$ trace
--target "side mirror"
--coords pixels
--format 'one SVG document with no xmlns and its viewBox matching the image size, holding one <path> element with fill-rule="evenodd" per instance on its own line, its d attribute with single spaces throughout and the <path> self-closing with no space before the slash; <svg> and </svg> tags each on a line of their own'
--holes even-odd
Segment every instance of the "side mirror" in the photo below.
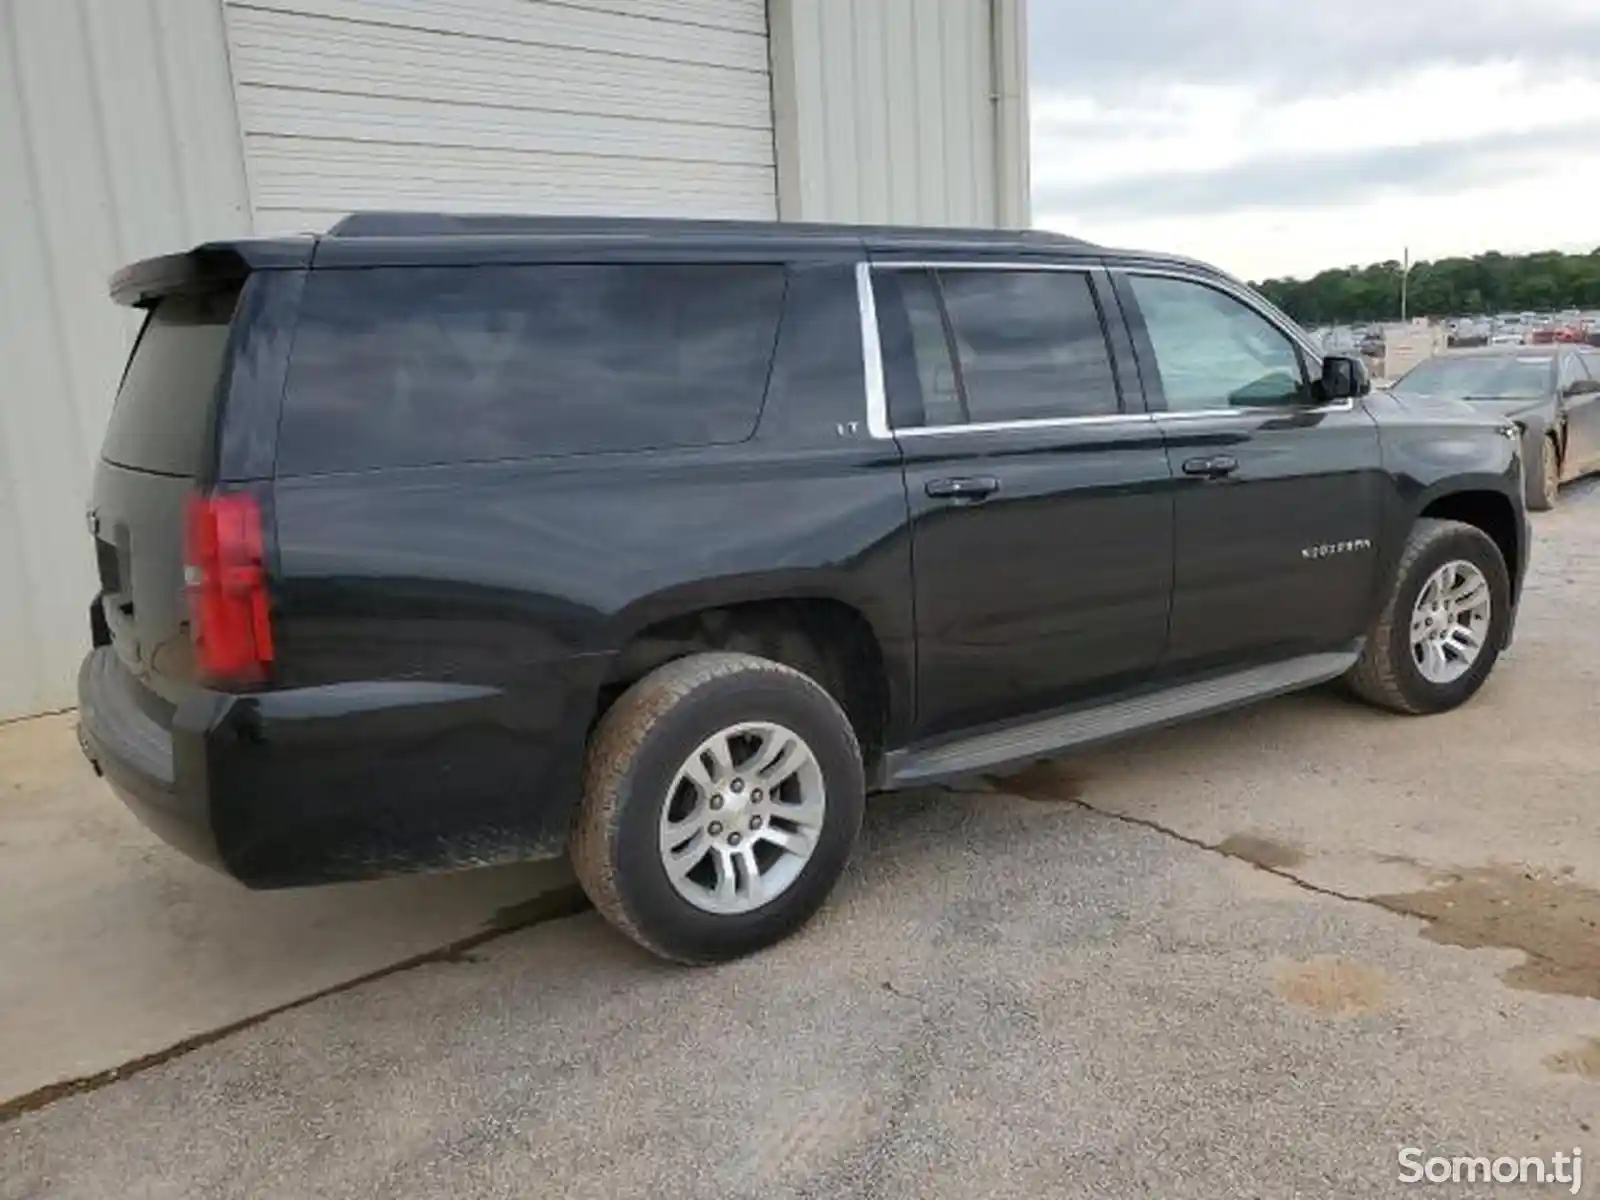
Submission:
<svg viewBox="0 0 1600 1200">
<path fill-rule="evenodd" d="M 1323 400 L 1328 403 L 1365 396 L 1371 392 L 1372 388 L 1369 372 L 1360 357 L 1332 355 L 1323 358 L 1320 385 Z"/>
<path fill-rule="evenodd" d="M 1589 379 L 1575 380 L 1564 389 L 1563 396 L 1570 397 L 1592 394 L 1600 392 L 1600 381 Z"/>
</svg>

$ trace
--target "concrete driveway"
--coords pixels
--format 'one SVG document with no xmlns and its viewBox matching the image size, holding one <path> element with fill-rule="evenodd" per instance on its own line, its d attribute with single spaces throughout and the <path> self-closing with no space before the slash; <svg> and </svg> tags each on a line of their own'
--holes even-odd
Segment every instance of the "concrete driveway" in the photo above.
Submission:
<svg viewBox="0 0 1600 1200">
<path fill-rule="evenodd" d="M 1540 1157 L 1586 1151 L 1585 1195 L 1600 1190 L 1600 725 L 1600 487 L 1589 484 L 1539 522 L 1535 564 L 1516 651 L 1474 705 L 1446 717 L 1407 721 L 1322 694 L 1306 695 L 964 789 L 884 798 L 871 806 L 863 849 L 834 902 L 805 934 L 755 959 L 698 973 L 661 966 L 609 932 L 592 913 L 542 923 L 294 1007 L 225 1038 L 16 1116 L 0 1128 L 0 1196 L 661 1196 L 1386 1196 L 1416 1191 L 1399 1183 L 1398 1154 Z M 483 925 L 519 888 L 464 881 L 405 881 L 408 914 L 349 889 L 291 899 L 226 893 L 241 922 L 294 961 L 295 929 L 375 928 L 343 946 L 392 945 L 441 905 L 429 888 L 482 887 L 442 938 Z M 59 967 L 75 950 L 30 951 L 11 911 L 0 946 L 6 988 L 19 952 Z M 1572 1185 L 1482 1185 L 1424 1188 L 1439 1195 L 1568 1194 Z M 173 1003 L 189 983 L 177 933 L 163 938 L 175 976 L 152 995 Z M 219 915 L 202 901 L 186 916 L 189 938 L 213 944 Z M 129 964 L 73 970 L 115 993 Z M 240 949 L 202 953 L 217 989 Z M 4 908 L 24 902 L 6 866 Z M 129 902 L 131 884 L 84 909 Z M 38 1022 L 53 1036 L 97 1036 Z M 114 993 L 86 1015 L 115 1013 Z"/>
<path fill-rule="evenodd" d="M 556 911 L 572 911 L 576 889 L 564 864 L 546 864 L 292 892 L 254 893 L 178 855 L 145 830 L 90 771 L 77 746 L 71 715 L 0 725 L 0 1114 L 20 1097 L 125 1066 L 372 972 Z"/>
</svg>

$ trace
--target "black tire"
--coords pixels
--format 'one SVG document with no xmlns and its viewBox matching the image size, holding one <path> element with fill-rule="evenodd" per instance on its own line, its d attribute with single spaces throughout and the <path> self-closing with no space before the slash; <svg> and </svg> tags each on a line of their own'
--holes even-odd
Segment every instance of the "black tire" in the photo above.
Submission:
<svg viewBox="0 0 1600 1200">
<path fill-rule="evenodd" d="M 1528 507 L 1535 511 L 1549 511 L 1554 508 L 1558 498 L 1561 468 L 1559 448 L 1555 437 L 1551 435 L 1541 439 L 1540 460 L 1529 488 Z"/>
<path fill-rule="evenodd" d="M 578 879 L 597 909 L 617 928 L 654 954 L 686 964 L 706 964 L 735 958 L 776 943 L 797 930 L 820 908 L 841 874 L 859 834 L 864 807 L 864 770 L 856 736 L 842 709 L 822 687 L 802 673 L 772 661 L 741 653 L 709 652 L 669 662 L 634 684 L 605 715 L 591 739 L 586 761 L 585 792 L 575 818 L 570 852 Z M 659 823 L 673 778 L 698 745 L 722 729 L 746 721 L 774 721 L 804 738 L 820 767 L 826 794 L 826 812 L 816 844 L 798 877 L 774 899 L 748 913 L 724 916 L 697 908 L 676 891 L 660 858 Z"/>
<path fill-rule="evenodd" d="M 1421 519 L 1414 525 L 1397 567 L 1390 594 L 1369 635 L 1360 660 L 1345 677 L 1345 684 L 1356 696 L 1379 707 L 1414 716 L 1451 710 L 1473 697 L 1490 674 L 1502 648 L 1511 613 L 1509 572 L 1497 544 L 1479 528 L 1456 521 Z M 1460 558 L 1480 568 L 1489 584 L 1491 612 L 1483 650 L 1467 674 L 1448 684 L 1433 683 L 1423 675 L 1411 653 L 1410 618 L 1420 592 L 1431 575 L 1446 563 Z"/>
</svg>

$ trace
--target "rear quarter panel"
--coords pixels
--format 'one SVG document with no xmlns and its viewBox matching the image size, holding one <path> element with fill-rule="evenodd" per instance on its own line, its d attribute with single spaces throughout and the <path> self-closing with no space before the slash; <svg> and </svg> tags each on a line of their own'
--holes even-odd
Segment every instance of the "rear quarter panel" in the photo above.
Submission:
<svg viewBox="0 0 1600 1200">
<path fill-rule="evenodd" d="M 376 828 L 427 830 L 427 866 L 452 835 L 470 859 L 493 859 L 484 831 L 507 830 L 504 858 L 533 847 L 560 848 L 581 783 L 583 749 L 601 688 L 622 645 L 649 624 L 706 608 L 767 598 L 827 597 L 856 607 L 874 627 L 889 666 L 893 716 L 909 719 L 912 636 L 909 539 L 898 450 L 866 435 L 857 309 L 850 266 L 826 264 L 794 273 L 763 415 L 753 438 L 742 444 L 278 478 L 274 488 L 277 560 L 274 618 L 280 653 L 280 688 L 325 690 L 340 721 L 298 733 L 280 717 L 278 740 L 295 739 L 299 761 L 321 756 L 319 797 L 280 796 L 279 804 L 320 806 Z M 398 705 L 369 703 L 374 683 L 453 690 L 435 725 Z M 272 698 L 261 697 L 262 719 L 271 720 Z"/>
</svg>

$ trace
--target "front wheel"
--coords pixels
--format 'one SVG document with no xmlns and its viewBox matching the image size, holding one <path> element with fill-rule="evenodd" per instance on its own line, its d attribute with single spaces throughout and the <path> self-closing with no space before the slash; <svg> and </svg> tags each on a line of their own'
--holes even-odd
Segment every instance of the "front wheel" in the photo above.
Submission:
<svg viewBox="0 0 1600 1200">
<path fill-rule="evenodd" d="M 1480 529 L 1460 522 L 1425 519 L 1418 521 L 1407 540 L 1387 602 L 1370 632 L 1361 658 L 1345 679 L 1354 694 L 1380 707 L 1407 714 L 1437 713 L 1455 708 L 1473 696 L 1486 680 L 1502 648 L 1511 614 L 1510 576 L 1498 545 Z"/>
<path fill-rule="evenodd" d="M 864 771 L 855 733 L 837 703 L 812 679 L 781 664 L 746 654 L 714 652 L 672 661 L 634 684 L 605 715 L 594 734 L 587 757 L 585 791 L 573 831 L 572 858 L 579 881 L 600 912 L 629 937 L 663 957 L 686 963 L 710 963 L 753 952 L 793 933 L 818 910 L 840 875 L 859 833 L 864 807 Z"/>
</svg>

